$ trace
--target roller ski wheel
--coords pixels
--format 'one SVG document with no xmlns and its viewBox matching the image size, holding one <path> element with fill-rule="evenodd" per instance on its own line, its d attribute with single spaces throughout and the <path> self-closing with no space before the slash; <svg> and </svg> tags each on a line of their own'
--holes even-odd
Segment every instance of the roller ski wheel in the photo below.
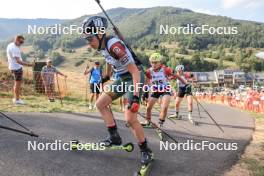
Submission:
<svg viewBox="0 0 264 176">
<path fill-rule="evenodd" d="M 72 143 L 71 148 L 73 150 L 77 150 L 77 147 L 80 142 L 78 141 L 80 140 L 71 140 L 71 145 Z"/>
<path fill-rule="evenodd" d="M 123 145 L 110 145 L 105 147 L 105 150 L 122 150 L 128 152 L 132 152 L 134 150 L 134 146 L 133 143 L 127 143 Z"/>
<path fill-rule="evenodd" d="M 123 146 L 125 151 L 130 152 L 132 152 L 134 150 L 134 146 L 133 143 L 128 143 L 124 145 Z"/>
</svg>

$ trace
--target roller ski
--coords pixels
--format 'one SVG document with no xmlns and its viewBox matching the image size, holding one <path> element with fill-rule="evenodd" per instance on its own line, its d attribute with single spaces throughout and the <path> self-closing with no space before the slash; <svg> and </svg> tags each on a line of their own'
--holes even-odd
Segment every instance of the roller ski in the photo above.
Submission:
<svg viewBox="0 0 264 176">
<path fill-rule="evenodd" d="M 159 129 L 157 129 L 155 130 L 158 137 L 159 137 L 160 141 L 163 141 L 164 137 L 163 139 L 163 132 Z"/>
<path fill-rule="evenodd" d="M 154 128 L 150 121 L 146 121 L 142 123 L 141 124 L 143 128 L 152 129 Z"/>
<path fill-rule="evenodd" d="M 194 121 L 191 114 L 189 114 L 188 117 L 189 122 L 193 125 L 196 126 L 198 125 L 198 122 Z"/>
<path fill-rule="evenodd" d="M 152 124 L 148 121 L 144 122 L 139 123 L 141 124 L 143 128 L 152 129 L 154 128 Z M 124 125 L 129 128 L 131 126 L 127 123 Z"/>
<path fill-rule="evenodd" d="M 176 124 L 176 122 L 175 121 L 183 119 L 182 118 L 182 116 L 177 114 L 176 112 L 175 114 L 168 116 L 168 118 L 172 123 Z"/>
<path fill-rule="evenodd" d="M 128 152 L 132 152 L 134 150 L 134 146 L 133 143 L 127 143 L 123 145 L 109 145 L 107 146 L 100 142 L 98 143 L 82 143 L 77 140 L 72 140 L 71 143 L 71 149 L 74 150 L 78 150 L 93 151 L 97 150 L 98 151 L 115 150 L 122 150 Z"/>
<path fill-rule="evenodd" d="M 180 115 L 176 113 L 174 114 L 173 114 L 169 116 L 168 115 L 168 119 L 173 120 L 182 120 L 182 115 Z"/>
<path fill-rule="evenodd" d="M 151 166 L 154 159 L 154 155 L 150 149 L 145 146 L 144 145 L 144 144 L 140 146 L 141 154 L 141 164 L 140 169 L 133 175 L 136 176 L 149 176 L 150 174 Z"/>
<path fill-rule="evenodd" d="M 163 127 L 164 120 L 160 120 L 159 123 L 159 128 L 157 128 L 156 129 L 156 133 L 158 136 L 161 142 L 162 141 L 164 140 L 164 136 L 162 130 L 160 128 L 164 128 Z"/>
<path fill-rule="evenodd" d="M 78 147 L 81 147 L 81 149 L 88 150 L 90 150 L 94 148 L 94 145 L 96 145 L 95 148 L 97 146 L 101 148 L 98 150 L 123 150 L 128 152 L 132 152 L 134 149 L 134 145 L 131 143 L 129 143 L 122 145 L 122 140 L 117 131 L 115 130 L 112 131 L 110 131 L 110 136 L 106 139 L 97 143 L 92 143 L 92 148 L 90 143 L 86 144 L 82 144 L 77 141 L 73 141 L 72 145 L 72 149 L 78 149 Z"/>
</svg>

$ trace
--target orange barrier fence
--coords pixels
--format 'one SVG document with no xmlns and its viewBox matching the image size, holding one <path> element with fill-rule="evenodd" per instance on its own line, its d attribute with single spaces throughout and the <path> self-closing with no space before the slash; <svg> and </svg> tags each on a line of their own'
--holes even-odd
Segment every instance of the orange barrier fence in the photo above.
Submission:
<svg viewBox="0 0 264 176">
<path fill-rule="evenodd" d="M 224 95 L 209 94 L 197 93 L 196 96 L 200 101 L 204 101 L 209 102 L 219 103 L 227 105 L 233 107 L 254 112 L 263 113 L 264 115 L 264 96 L 263 92 L 262 94 L 256 92 L 254 93 L 250 93 L 243 95 Z"/>
</svg>

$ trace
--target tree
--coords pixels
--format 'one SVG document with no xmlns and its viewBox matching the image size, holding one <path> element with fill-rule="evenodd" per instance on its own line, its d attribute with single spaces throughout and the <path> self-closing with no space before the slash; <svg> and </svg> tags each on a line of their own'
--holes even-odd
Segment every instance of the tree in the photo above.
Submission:
<svg viewBox="0 0 264 176">
<path fill-rule="evenodd" d="M 53 47 L 47 40 L 43 39 L 38 39 L 33 41 L 33 45 L 34 49 L 39 50 L 43 50 L 41 51 L 47 52 L 48 50 L 53 48 Z"/>
<path fill-rule="evenodd" d="M 188 53 L 188 52 L 185 47 L 186 46 L 181 46 L 181 47 L 178 52 L 180 54 L 182 54 L 187 55 Z"/>
<path fill-rule="evenodd" d="M 220 58 L 218 61 L 218 69 L 223 69 L 224 68 L 223 59 L 224 58 Z"/>
</svg>

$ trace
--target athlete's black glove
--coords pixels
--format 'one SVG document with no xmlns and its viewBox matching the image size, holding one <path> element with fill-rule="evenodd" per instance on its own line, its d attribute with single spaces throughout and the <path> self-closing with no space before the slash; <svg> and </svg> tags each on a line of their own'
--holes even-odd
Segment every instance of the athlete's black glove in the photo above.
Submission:
<svg viewBox="0 0 264 176">
<path fill-rule="evenodd" d="M 134 95 L 132 99 L 133 100 L 130 100 L 128 105 L 128 109 L 130 109 L 130 111 L 134 113 L 138 112 L 138 111 L 140 107 L 139 101 L 140 103 L 139 98 L 139 97 Z"/>
<path fill-rule="evenodd" d="M 108 76 L 106 76 L 102 78 L 102 83 L 104 83 L 108 81 L 109 79 L 110 81 L 110 77 Z"/>
</svg>

